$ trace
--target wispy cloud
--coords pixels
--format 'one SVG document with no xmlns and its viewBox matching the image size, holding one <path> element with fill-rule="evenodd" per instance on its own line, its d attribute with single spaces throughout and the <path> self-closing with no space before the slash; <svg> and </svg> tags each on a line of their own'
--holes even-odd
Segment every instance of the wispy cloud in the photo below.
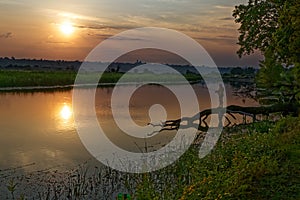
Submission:
<svg viewBox="0 0 300 200">
<path fill-rule="evenodd" d="M 59 39 L 52 35 L 49 35 L 47 39 L 48 40 L 43 41 L 46 43 L 51 44 L 74 44 L 71 42 L 63 41 L 59 41 Z"/>
<path fill-rule="evenodd" d="M 13 37 L 12 36 L 12 32 L 6 32 L 8 33 L 0 34 L 0 38 L 4 38 L 5 39 Z"/>
<path fill-rule="evenodd" d="M 127 37 L 120 36 L 116 36 L 108 39 L 112 40 L 116 40 L 131 41 L 149 41 L 149 40 L 142 38 Z"/>
<path fill-rule="evenodd" d="M 215 8 L 222 9 L 229 9 L 233 10 L 233 6 L 217 5 L 216 4 Z"/>
<path fill-rule="evenodd" d="M 220 36 L 212 37 L 201 37 L 193 38 L 197 40 L 207 41 L 217 43 L 221 44 L 220 43 L 228 45 L 231 45 L 236 44 L 236 37 L 232 36 L 222 35 L 218 35 Z"/>
<path fill-rule="evenodd" d="M 218 19 L 220 20 L 229 21 L 233 21 L 235 19 L 232 17 L 225 17 L 223 18 Z"/>
<path fill-rule="evenodd" d="M 107 18 L 103 17 L 97 17 L 68 12 L 61 10 L 47 9 L 43 9 L 43 13 L 46 13 L 46 15 L 51 17 L 58 22 L 52 23 L 58 25 L 62 22 L 59 22 L 65 20 L 70 20 L 71 21 L 73 26 L 79 29 L 88 29 L 96 31 L 105 30 L 105 31 L 110 30 L 108 31 L 117 30 L 125 30 L 139 27 L 140 26 L 134 24 L 134 23 L 127 22 L 124 20 Z M 59 19 L 60 21 L 56 20 Z M 91 34 L 94 35 L 96 34 Z"/>
<path fill-rule="evenodd" d="M 90 33 L 87 34 L 90 36 L 102 38 L 108 38 L 114 35 L 111 34 L 102 34 L 94 33 L 96 34 Z"/>
<path fill-rule="evenodd" d="M 67 42 L 55 41 L 46 41 L 46 43 L 55 44 L 73 44 L 71 42 Z"/>
<path fill-rule="evenodd" d="M 0 0 L 0 4 L 15 5 L 23 5 L 24 3 L 25 2 L 21 2 L 16 0 Z"/>
<path fill-rule="evenodd" d="M 104 39 L 115 40 L 122 41 L 120 40 L 125 41 L 150 41 L 143 38 L 133 37 L 116 36 L 115 36 L 111 34 L 87 34 L 94 37 L 98 37 Z M 112 37 L 113 36 L 115 37 Z"/>
<path fill-rule="evenodd" d="M 173 5 L 167 9 L 163 9 L 157 4 L 151 4 L 157 10 L 155 15 L 146 11 L 142 13 L 120 13 L 117 17 L 116 15 L 108 16 L 92 16 L 79 14 L 75 12 L 67 12 L 63 10 L 47 9 L 42 13 L 53 17 L 54 22 L 57 26 L 61 22 L 57 19 L 63 20 L 64 19 L 72 21 L 73 26 L 79 29 L 86 29 L 88 35 L 96 37 L 107 38 L 101 34 L 108 32 L 112 34 L 124 30 L 148 26 L 153 26 L 169 28 L 185 32 L 193 32 L 195 33 L 212 31 L 224 29 L 225 27 L 208 26 L 209 20 L 212 24 L 217 22 L 209 18 L 219 8 L 231 8 L 233 7 L 219 5 L 215 7 L 215 9 L 205 9 L 199 6 L 199 9 L 191 9 L 188 13 L 184 12 L 185 8 L 179 9 L 182 7 Z M 155 2 L 160 2 L 169 3 L 174 2 L 182 4 L 184 2 L 192 3 L 192 0 L 155 0 Z M 220 20 L 229 21 L 232 19 L 223 14 L 224 11 L 217 12 Z M 218 18 L 214 19 L 218 21 Z"/>
<path fill-rule="evenodd" d="M 138 26 L 124 25 L 112 25 L 100 24 L 98 24 L 93 25 L 74 25 L 74 27 L 79 28 L 87 29 L 102 30 L 112 30 L 110 29 L 119 30 L 125 30 L 135 28 L 139 27 Z"/>
<path fill-rule="evenodd" d="M 84 15 L 68 12 L 56 10 L 57 11 L 53 10 L 51 11 L 56 12 L 57 15 L 61 17 L 72 19 L 76 19 L 90 21 L 102 21 L 103 19 L 95 17 Z"/>
<path fill-rule="evenodd" d="M 60 17 L 68 19 L 74 19 L 92 21 L 99 21 L 104 18 L 99 18 L 85 15 L 77 14 L 78 13 L 67 12 L 63 10 L 49 9 L 42 9 L 41 12 L 49 16 Z"/>
</svg>

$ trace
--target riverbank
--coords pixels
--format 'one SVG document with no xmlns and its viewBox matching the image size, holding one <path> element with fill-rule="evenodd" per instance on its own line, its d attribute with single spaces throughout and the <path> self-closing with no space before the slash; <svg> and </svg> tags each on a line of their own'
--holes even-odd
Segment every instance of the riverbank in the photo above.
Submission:
<svg viewBox="0 0 300 200">
<path fill-rule="evenodd" d="M 17 178 L 0 172 L 1 186 L 3 198 L 21 197 L 24 199 L 28 198 L 43 199 L 51 198 L 64 199 L 110 199 L 119 192 L 129 193 L 133 199 L 254 199 L 300 199 L 300 173 L 299 169 L 300 159 L 300 118 L 287 117 L 275 123 L 266 121 L 225 129 L 220 138 L 217 145 L 209 155 L 202 159 L 198 158 L 199 146 L 192 146 L 180 159 L 170 166 L 155 172 L 144 174 L 132 174 L 122 173 L 105 167 L 100 169 L 84 164 L 75 169 L 65 172 L 54 170 L 43 170 Z M 92 172 L 87 174 L 88 168 Z"/>
<path fill-rule="evenodd" d="M 11 90 L 15 90 L 22 89 L 26 90 L 35 89 L 50 89 L 73 88 L 77 73 L 73 71 L 31 71 L 9 70 L 0 70 L 0 90 L 6 91 Z M 126 79 L 124 79 L 125 83 L 134 83 L 141 82 L 149 80 L 154 80 L 158 82 L 175 83 L 180 80 L 178 75 L 174 74 L 159 74 L 157 75 L 144 73 L 138 74 L 133 73 L 127 75 Z M 101 74 L 101 78 L 98 83 L 101 85 L 114 85 L 123 75 L 123 73 L 113 72 L 106 72 Z M 87 85 L 96 83 L 100 74 L 93 73 L 80 74 L 81 82 Z M 183 76 L 190 82 L 196 82 L 201 80 L 201 76 L 194 74 L 187 74 Z"/>
<path fill-rule="evenodd" d="M 157 183 L 155 174 L 145 175 L 138 188 L 137 195 L 137 199 L 178 199 L 182 200 L 197 199 L 300 199 L 300 173 L 299 169 L 300 161 L 300 118 L 287 117 L 275 123 L 266 121 L 226 129 L 219 140 L 217 145 L 209 155 L 202 159 L 198 158 L 199 147 L 192 147 L 174 166 L 166 168 L 156 174 L 163 176 L 164 186 Z"/>
<path fill-rule="evenodd" d="M 67 90 L 71 89 L 75 86 L 74 83 L 77 76 L 77 72 L 70 70 L 53 70 L 49 71 L 33 70 L 0 70 L 0 92 L 35 91 L 48 91 Z M 131 73 L 124 79 L 122 84 L 133 84 L 142 83 L 148 80 L 155 81 L 159 83 L 166 84 L 181 84 L 181 80 L 179 76 L 175 74 L 167 74 Z M 82 85 L 76 85 L 82 87 L 93 85 L 98 82 L 98 87 L 99 86 L 103 87 L 107 86 L 111 86 L 115 85 L 118 81 L 124 74 L 120 72 L 106 72 L 101 74 L 101 79 L 98 81 L 99 75 L 94 73 L 88 74 L 88 73 L 80 75 Z M 249 78 L 235 77 L 227 75 L 222 77 L 225 83 L 229 83 L 233 85 L 237 84 L 248 85 L 254 83 L 254 79 Z M 192 73 L 184 74 L 185 79 L 191 84 L 196 83 L 203 81 L 202 77 L 200 75 Z M 212 73 L 212 79 L 216 78 Z"/>
</svg>

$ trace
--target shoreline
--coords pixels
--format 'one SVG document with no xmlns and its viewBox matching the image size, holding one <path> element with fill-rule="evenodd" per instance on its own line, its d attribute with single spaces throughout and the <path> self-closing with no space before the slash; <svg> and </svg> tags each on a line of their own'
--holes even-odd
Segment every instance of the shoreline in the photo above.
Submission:
<svg viewBox="0 0 300 200">
<path fill-rule="evenodd" d="M 118 82 L 125 73 L 117 72 L 103 72 L 99 78 L 99 74 L 81 74 L 80 78 L 80 82 L 85 84 L 76 85 L 74 84 L 77 77 L 77 73 L 73 71 L 28 71 L 0 70 L 0 92 L 20 91 L 59 90 L 70 90 L 76 87 L 94 87 L 98 81 L 97 87 L 108 87 L 117 85 L 134 85 L 145 84 L 148 80 L 154 84 L 169 85 L 183 84 L 187 82 L 180 81 L 178 74 L 164 74 L 134 73 L 130 74 L 124 79 L 122 83 Z M 254 84 L 254 79 L 247 77 L 230 77 L 222 75 L 223 82 L 231 84 L 239 83 L 244 84 Z M 201 83 L 206 84 L 200 74 L 183 74 L 184 78 L 191 84 Z M 216 77 L 213 73 L 209 79 L 214 80 Z"/>
<path fill-rule="evenodd" d="M 19 92 L 26 91 L 38 91 L 42 90 L 43 91 L 48 90 L 50 91 L 55 90 L 53 91 L 60 90 L 71 90 L 75 88 L 83 88 L 87 89 L 97 87 L 111 87 L 116 86 L 117 83 L 101 83 L 97 84 L 88 84 L 74 85 L 76 84 L 69 85 L 65 85 L 45 86 L 34 86 L 14 87 L 0 87 L 0 93 L 3 92 L 10 92 L 21 91 Z M 157 82 L 155 83 L 150 83 L 150 85 L 161 85 L 159 84 L 166 85 L 182 85 L 187 83 L 185 82 Z M 124 83 L 118 83 L 119 86 L 124 86 L 139 85 L 143 85 L 147 83 L 145 82 L 128 82 Z M 194 84 L 200 83 L 202 81 L 190 81 L 189 83 L 193 85 Z"/>
<path fill-rule="evenodd" d="M 79 85 L 71 84 L 63 85 L 43 86 L 30 86 L 4 87 L 0 87 L 0 93 L 11 92 L 29 92 L 50 91 L 71 90 L 77 88 L 82 88 L 88 89 L 96 87 L 112 87 L 116 86 L 117 83 L 100 83 L 98 84 L 83 84 Z M 183 85 L 187 83 L 185 82 L 172 82 L 168 81 L 170 82 L 162 82 L 150 83 L 150 84 L 151 85 Z M 125 83 L 118 83 L 119 86 L 125 86 L 140 85 L 149 84 L 145 82 L 127 82 Z M 230 81 L 224 80 L 225 85 L 226 83 L 232 85 L 232 83 L 236 83 L 253 84 L 253 82 L 249 81 L 240 81 L 242 80 Z M 189 84 L 193 85 L 196 84 L 201 83 L 205 84 L 205 82 L 201 80 L 197 81 L 189 81 Z"/>
</svg>

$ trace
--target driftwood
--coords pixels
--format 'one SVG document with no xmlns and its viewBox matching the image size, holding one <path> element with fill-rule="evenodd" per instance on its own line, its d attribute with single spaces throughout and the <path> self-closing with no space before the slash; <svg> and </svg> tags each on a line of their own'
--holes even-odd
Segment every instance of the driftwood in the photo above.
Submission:
<svg viewBox="0 0 300 200">
<path fill-rule="evenodd" d="M 257 119 L 257 115 L 261 115 L 268 116 L 272 113 L 280 113 L 284 115 L 291 113 L 297 113 L 298 109 L 297 105 L 289 104 L 277 104 L 275 105 L 268 106 L 252 107 L 244 107 L 235 105 L 231 105 L 225 108 L 220 107 L 216 108 L 208 109 L 202 111 L 191 117 L 185 117 L 178 119 L 172 120 L 168 120 L 160 124 L 153 124 L 149 123 L 149 125 L 156 126 L 160 126 L 161 128 L 159 132 L 169 130 L 178 130 L 180 126 L 180 128 L 184 128 L 197 127 L 198 125 L 198 130 L 201 131 L 206 132 L 209 127 L 206 120 L 209 116 L 213 114 L 217 114 L 220 122 L 222 122 L 223 116 L 227 122 L 226 128 L 231 125 L 237 125 L 230 120 L 228 116 L 231 116 L 235 120 L 237 119 L 235 114 L 243 115 L 243 123 L 246 124 L 246 116 L 251 117 L 254 123 Z M 155 132 L 148 134 L 151 135 L 155 133 Z"/>
</svg>

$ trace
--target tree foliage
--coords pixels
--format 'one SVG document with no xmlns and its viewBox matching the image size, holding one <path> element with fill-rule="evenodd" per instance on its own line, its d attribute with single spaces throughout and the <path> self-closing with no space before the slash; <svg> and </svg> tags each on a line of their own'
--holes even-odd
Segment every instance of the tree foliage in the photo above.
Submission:
<svg viewBox="0 0 300 200">
<path fill-rule="evenodd" d="M 265 60 L 261 61 L 260 67 L 261 67 L 257 77 L 257 85 L 264 88 L 273 95 L 277 95 L 278 99 L 282 101 L 295 102 L 300 101 L 300 17 L 300 0 L 249 0 L 247 5 L 242 4 L 234 8 L 233 15 L 235 18 L 235 22 L 241 24 L 239 30 L 240 35 L 238 41 L 240 48 L 237 53 L 240 56 L 252 54 L 256 50 L 260 51 L 264 56 Z"/>
</svg>

